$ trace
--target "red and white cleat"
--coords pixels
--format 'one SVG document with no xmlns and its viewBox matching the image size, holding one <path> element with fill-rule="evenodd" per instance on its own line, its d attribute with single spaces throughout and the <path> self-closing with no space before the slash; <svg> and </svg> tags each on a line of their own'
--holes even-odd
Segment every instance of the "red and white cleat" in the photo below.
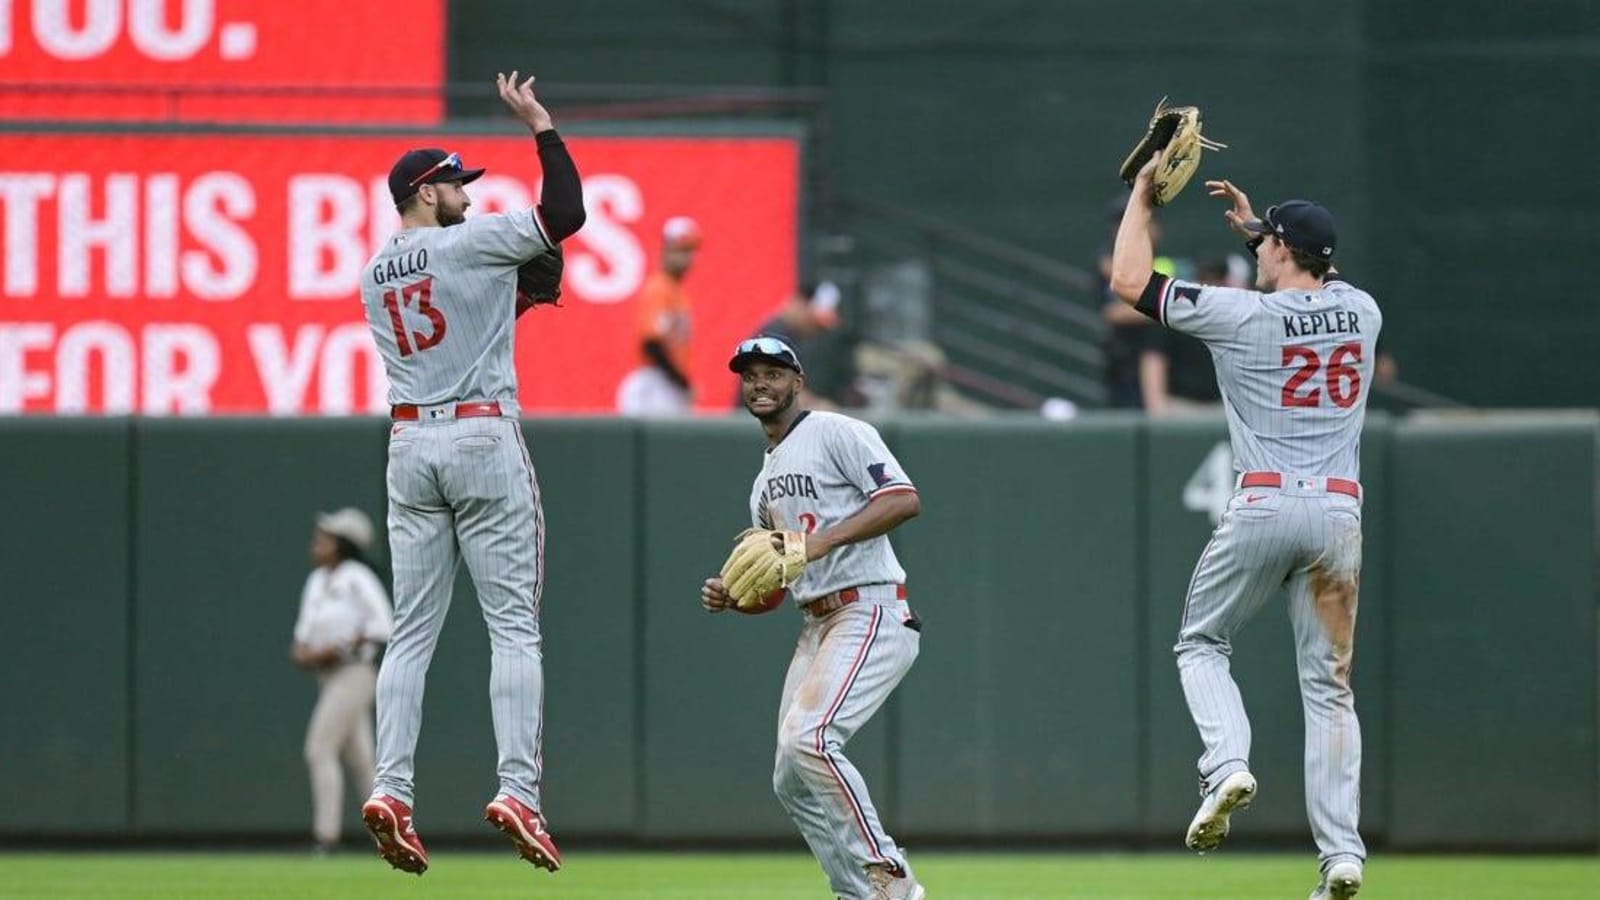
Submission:
<svg viewBox="0 0 1600 900">
<path fill-rule="evenodd" d="M 378 795 L 368 800 L 362 807 L 363 822 L 377 842 L 379 855 L 396 869 L 420 875 L 428 868 L 428 856 L 413 826 L 412 809 L 404 803 L 388 795 Z"/>
<path fill-rule="evenodd" d="M 560 854 L 550 834 L 546 831 L 544 821 L 541 815 L 516 799 L 506 795 L 499 795 L 485 807 L 485 819 L 511 838 L 520 855 L 535 866 L 553 872 L 561 868 Z"/>
</svg>

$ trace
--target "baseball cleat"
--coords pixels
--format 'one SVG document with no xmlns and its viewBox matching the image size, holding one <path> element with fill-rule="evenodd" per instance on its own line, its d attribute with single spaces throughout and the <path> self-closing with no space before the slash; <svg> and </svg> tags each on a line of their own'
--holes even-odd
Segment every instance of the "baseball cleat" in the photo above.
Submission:
<svg viewBox="0 0 1600 900">
<path fill-rule="evenodd" d="M 1352 862 L 1341 862 L 1332 866 L 1325 875 L 1323 881 L 1311 895 L 1309 900 L 1348 900 L 1356 896 L 1362 885 L 1363 875 L 1361 866 Z"/>
<path fill-rule="evenodd" d="M 867 871 L 870 888 L 869 900 L 926 900 L 926 891 L 909 872 L 897 875 L 885 865 L 868 865 Z"/>
<path fill-rule="evenodd" d="M 540 814 L 509 795 L 499 795 L 485 807 L 485 819 L 509 837 L 522 857 L 536 867 L 555 872 L 561 868 L 561 856 L 552 838 L 545 828 L 545 822 Z"/>
<path fill-rule="evenodd" d="M 420 875 L 429 867 L 427 854 L 413 826 L 412 808 L 389 795 L 376 795 L 362 805 L 362 818 L 366 827 L 376 840 L 379 855 L 393 867 L 402 871 Z"/>
<path fill-rule="evenodd" d="M 1247 808 L 1252 802 L 1257 789 L 1256 779 L 1248 772 L 1236 772 L 1228 777 L 1204 799 L 1188 829 L 1185 842 L 1190 849 L 1200 852 L 1204 852 L 1217 848 L 1229 832 L 1229 819 L 1233 812 Z"/>
</svg>

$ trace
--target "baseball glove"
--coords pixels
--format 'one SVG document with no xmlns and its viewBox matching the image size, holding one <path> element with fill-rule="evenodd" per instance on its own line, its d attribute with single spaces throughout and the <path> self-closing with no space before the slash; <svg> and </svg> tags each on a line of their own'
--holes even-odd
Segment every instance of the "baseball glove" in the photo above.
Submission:
<svg viewBox="0 0 1600 900">
<path fill-rule="evenodd" d="M 773 607 L 772 595 L 794 583 L 800 576 L 807 563 L 805 535 L 798 532 L 751 528 L 736 536 L 734 549 L 721 568 L 721 576 L 725 589 L 739 610 L 748 611 Z"/>
<path fill-rule="evenodd" d="M 1201 112 L 1194 106 L 1168 107 L 1164 97 L 1156 108 L 1145 134 L 1123 163 L 1119 172 L 1123 181 L 1131 187 L 1138 173 L 1152 157 L 1159 154 L 1160 162 L 1153 178 L 1152 199 L 1155 206 L 1164 206 L 1179 194 L 1197 169 L 1202 149 L 1219 150 L 1227 146 L 1205 138 L 1201 133 Z"/>
<path fill-rule="evenodd" d="M 516 311 L 518 315 L 535 306 L 548 304 L 558 306 L 561 293 L 561 280 L 564 268 L 564 256 L 559 243 L 550 252 L 542 254 L 522 264 L 517 271 Z"/>
</svg>

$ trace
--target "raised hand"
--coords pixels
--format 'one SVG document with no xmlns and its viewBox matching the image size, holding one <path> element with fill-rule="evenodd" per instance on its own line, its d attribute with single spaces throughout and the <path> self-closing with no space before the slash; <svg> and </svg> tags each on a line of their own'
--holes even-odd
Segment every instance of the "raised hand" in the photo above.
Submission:
<svg viewBox="0 0 1600 900">
<path fill-rule="evenodd" d="M 533 91 L 535 77 L 531 75 L 524 81 L 518 83 L 519 73 L 515 69 L 508 75 L 497 72 L 496 81 L 497 89 L 502 99 L 513 112 L 520 119 L 535 133 L 552 129 L 553 121 L 550 114 L 537 99 Z"/>
<path fill-rule="evenodd" d="M 1231 203 L 1231 208 L 1223 214 L 1232 229 L 1248 239 L 1255 235 L 1244 228 L 1244 223 L 1255 220 L 1256 218 L 1247 195 L 1230 181 L 1224 180 L 1210 180 L 1205 183 L 1210 196 L 1225 198 Z"/>
</svg>

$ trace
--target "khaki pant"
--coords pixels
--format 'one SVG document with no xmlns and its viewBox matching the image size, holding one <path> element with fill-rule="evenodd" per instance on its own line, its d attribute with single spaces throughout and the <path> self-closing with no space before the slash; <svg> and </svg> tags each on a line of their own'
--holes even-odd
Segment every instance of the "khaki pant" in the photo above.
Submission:
<svg viewBox="0 0 1600 900">
<path fill-rule="evenodd" d="M 317 843 L 332 844 L 339 840 L 344 779 L 341 761 L 348 767 L 358 796 L 364 799 L 371 790 L 374 773 L 374 746 L 372 714 L 376 681 L 376 669 L 371 662 L 351 662 L 318 674 L 320 693 L 309 723 L 304 746 L 304 755 L 309 771 L 313 802 L 313 834 Z"/>
</svg>

